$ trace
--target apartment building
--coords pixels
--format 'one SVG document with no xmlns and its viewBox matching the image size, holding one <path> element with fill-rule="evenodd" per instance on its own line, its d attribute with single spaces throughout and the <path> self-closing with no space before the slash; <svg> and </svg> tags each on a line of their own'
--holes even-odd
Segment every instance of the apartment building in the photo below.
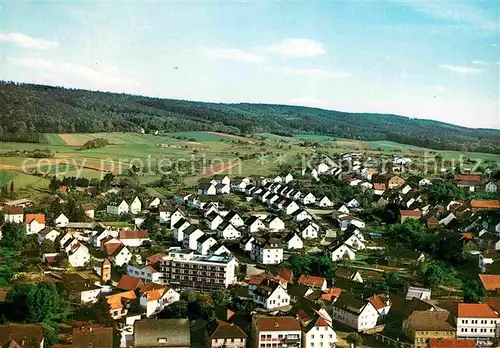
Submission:
<svg viewBox="0 0 500 348">
<path fill-rule="evenodd" d="M 500 317 L 499 313 L 491 308 L 488 304 L 482 303 L 479 304 L 465 303 L 458 304 L 457 327 L 457 339 L 464 339 L 475 340 L 480 345 L 491 345 L 496 338 L 500 337 Z"/>
<path fill-rule="evenodd" d="M 225 254 L 221 255 L 200 255 L 191 250 L 178 249 L 177 248 L 169 251 L 168 255 L 161 258 L 157 263 L 157 267 L 160 273 L 159 282 L 165 284 L 169 284 L 177 289 L 182 288 L 191 288 L 197 290 L 208 291 L 227 287 L 237 281 L 236 272 L 236 268 L 237 262 L 234 256 Z"/>
<path fill-rule="evenodd" d="M 253 348 L 301 348 L 302 332 L 299 320 L 293 317 L 254 317 L 252 325 L 253 342 Z"/>
</svg>

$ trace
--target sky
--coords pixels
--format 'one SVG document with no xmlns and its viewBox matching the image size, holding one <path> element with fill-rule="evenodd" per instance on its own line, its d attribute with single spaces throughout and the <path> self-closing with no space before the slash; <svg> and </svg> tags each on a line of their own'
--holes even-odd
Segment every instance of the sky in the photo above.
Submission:
<svg viewBox="0 0 500 348">
<path fill-rule="evenodd" d="M 418 118 L 432 119 L 475 128 L 500 128 L 500 7 L 496 1 L 453 2 L 421 1 L 340 1 L 254 2 L 248 1 L 134 2 L 77 2 L 73 1 L 33 2 L 6 2 L 0 0 L 0 79 L 105 91 L 119 92 L 178 99 L 224 102 L 252 102 L 311 106 L 349 112 L 391 113 Z"/>
</svg>

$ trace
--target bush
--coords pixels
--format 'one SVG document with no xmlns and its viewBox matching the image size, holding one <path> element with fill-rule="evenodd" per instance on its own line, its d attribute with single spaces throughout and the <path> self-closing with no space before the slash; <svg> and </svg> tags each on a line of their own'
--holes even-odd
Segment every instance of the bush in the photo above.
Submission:
<svg viewBox="0 0 500 348">
<path fill-rule="evenodd" d="M 357 333 L 351 333 L 347 338 L 347 342 L 352 344 L 355 346 L 360 346 L 363 342 L 362 336 Z"/>
</svg>

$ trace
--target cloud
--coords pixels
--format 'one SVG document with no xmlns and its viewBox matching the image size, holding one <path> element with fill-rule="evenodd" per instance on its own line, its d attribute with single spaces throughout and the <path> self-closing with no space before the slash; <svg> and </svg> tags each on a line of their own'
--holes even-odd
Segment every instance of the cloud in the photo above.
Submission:
<svg viewBox="0 0 500 348">
<path fill-rule="evenodd" d="M 219 49 L 214 49 L 206 50 L 207 54 L 211 57 L 216 59 L 234 61 L 249 63 L 261 63 L 265 61 L 267 57 L 257 54 L 256 54 L 239 49 L 225 48 L 221 48 Z"/>
<path fill-rule="evenodd" d="M 495 48 L 500 48 L 499 45 L 492 43 L 490 43 L 491 46 Z"/>
<path fill-rule="evenodd" d="M 315 68 L 294 68 L 286 67 L 277 70 L 286 74 L 300 76 L 314 77 L 323 78 L 330 78 L 343 79 L 351 77 L 351 74 L 346 72 L 336 72 L 323 69 Z"/>
<path fill-rule="evenodd" d="M 116 67 L 102 68 L 94 68 L 78 64 L 59 62 L 55 62 L 39 59 L 27 58 L 7 57 L 6 61 L 11 64 L 25 68 L 35 69 L 40 71 L 42 77 L 38 79 L 37 83 L 58 84 L 69 86 L 99 90 L 115 90 L 119 91 L 126 90 L 131 90 L 141 86 L 141 83 L 127 76 L 123 76 Z"/>
<path fill-rule="evenodd" d="M 321 55 L 327 52 L 322 43 L 313 40 L 300 38 L 287 38 L 276 44 L 266 48 L 266 51 L 277 54 L 294 57 L 309 57 Z"/>
<path fill-rule="evenodd" d="M 315 107 L 319 107 L 325 104 L 325 102 L 324 101 L 313 98 L 307 97 L 300 97 L 298 98 L 294 98 L 287 101 L 288 104 L 295 105 L 306 106 Z"/>
<path fill-rule="evenodd" d="M 415 10 L 433 17 L 460 23 L 464 23 L 473 27 L 483 30 L 497 32 L 498 30 L 498 25 L 497 18 L 488 14 L 488 13 L 472 3 L 458 2 L 416 1 L 407 0 L 403 2 L 415 9 Z"/>
<path fill-rule="evenodd" d="M 462 74 L 475 74 L 480 73 L 484 71 L 483 69 L 473 68 L 468 67 L 464 66 L 450 65 L 446 64 L 444 65 L 440 65 L 439 68 L 450 71 Z"/>
<path fill-rule="evenodd" d="M 46 49 L 53 48 L 58 46 L 58 42 L 41 39 L 36 39 L 28 36 L 21 33 L 0 33 L 0 42 L 4 42 L 11 43 L 23 48 Z"/>
<path fill-rule="evenodd" d="M 474 60 L 472 63 L 472 64 L 477 65 L 481 65 L 483 66 L 491 64 L 489 63 L 484 61 L 478 60 Z"/>
</svg>

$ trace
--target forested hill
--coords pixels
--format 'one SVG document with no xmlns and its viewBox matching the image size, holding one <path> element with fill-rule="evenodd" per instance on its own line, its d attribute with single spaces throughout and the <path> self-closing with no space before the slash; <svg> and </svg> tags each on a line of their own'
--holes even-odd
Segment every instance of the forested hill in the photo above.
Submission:
<svg viewBox="0 0 500 348">
<path fill-rule="evenodd" d="M 0 82 L 0 140 L 21 141 L 37 141 L 37 133 L 52 132 L 85 132 L 136 131 L 141 127 L 149 131 L 157 130 L 168 131 L 206 130 L 227 132 L 237 134 L 251 134 L 265 132 L 287 135 L 310 133 L 365 140 L 389 140 L 413 145 L 440 149 L 463 150 L 500 153 L 500 130 L 495 130 L 466 128 L 435 121 L 414 119 L 393 115 L 358 113 L 347 113 L 306 107 L 258 104 L 231 104 L 209 103 L 153 98 L 129 95 L 68 89 L 58 87 Z"/>
</svg>

